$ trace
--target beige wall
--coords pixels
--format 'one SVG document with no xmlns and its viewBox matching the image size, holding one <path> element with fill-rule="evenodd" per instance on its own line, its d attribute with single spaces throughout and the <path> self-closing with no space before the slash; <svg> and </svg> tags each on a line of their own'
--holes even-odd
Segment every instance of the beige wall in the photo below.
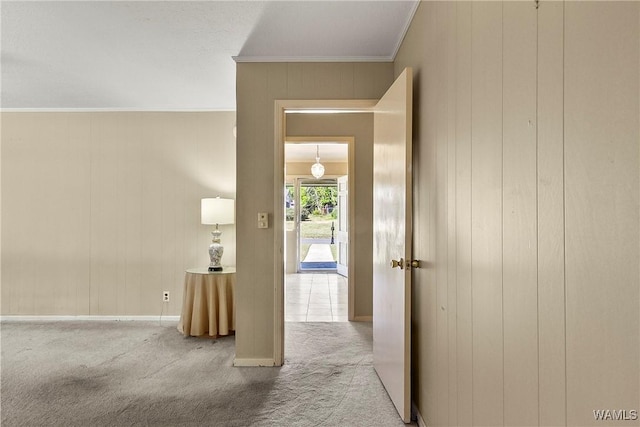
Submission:
<svg viewBox="0 0 640 427">
<path fill-rule="evenodd" d="M 237 156 L 237 265 L 238 269 L 236 355 L 237 359 L 264 361 L 274 360 L 274 289 L 276 280 L 274 276 L 274 228 L 256 229 L 256 213 L 267 212 L 272 214 L 274 210 L 274 99 L 378 99 L 391 84 L 393 77 L 393 63 L 238 63 L 237 68 L 237 117 L 238 121 Z"/>
<path fill-rule="evenodd" d="M 410 65 L 415 71 L 415 255 L 433 267 L 415 271 L 413 322 L 414 400 L 428 425 L 601 425 L 593 419 L 593 409 L 640 409 L 639 147 L 640 143 L 640 2 L 545 2 L 536 10 L 534 2 L 422 2 L 396 59 L 395 74 Z M 640 425 L 637 421 L 619 421 L 618 425 Z"/>
<path fill-rule="evenodd" d="M 2 315 L 159 315 L 162 309 L 161 294 L 165 289 L 171 291 L 171 301 L 164 307 L 163 314 L 179 315 L 185 268 L 208 265 L 209 227 L 200 224 L 199 210 L 201 197 L 235 197 L 235 150 L 232 129 L 235 123 L 235 112 L 195 113 L 2 113 Z M 223 264 L 235 264 L 235 226 L 222 226 L 225 249 Z"/>
<path fill-rule="evenodd" d="M 372 315 L 372 225 L 373 136 L 373 114 L 367 114 L 290 114 L 287 118 L 287 136 L 354 136 L 355 146 L 355 159 L 353 177 L 355 184 L 354 194 L 348 196 L 353 198 L 354 208 L 353 228 L 350 238 L 354 250 L 355 260 L 350 266 L 351 279 L 354 284 L 354 319 L 369 319 Z"/>
</svg>

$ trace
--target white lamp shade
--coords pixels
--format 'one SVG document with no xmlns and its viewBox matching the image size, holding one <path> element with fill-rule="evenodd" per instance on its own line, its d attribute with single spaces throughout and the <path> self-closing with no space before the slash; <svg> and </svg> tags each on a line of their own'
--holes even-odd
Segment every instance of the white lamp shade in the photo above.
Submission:
<svg viewBox="0 0 640 427">
<path fill-rule="evenodd" d="M 201 223 L 206 225 L 221 224 L 233 224 L 235 215 L 235 203 L 233 199 L 224 199 L 217 197 L 219 198 L 207 198 L 201 199 Z"/>
</svg>

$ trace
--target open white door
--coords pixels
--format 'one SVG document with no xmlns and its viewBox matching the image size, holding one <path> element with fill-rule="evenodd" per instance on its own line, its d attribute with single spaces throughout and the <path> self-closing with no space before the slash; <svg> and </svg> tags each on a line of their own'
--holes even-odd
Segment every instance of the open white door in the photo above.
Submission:
<svg viewBox="0 0 640 427">
<path fill-rule="evenodd" d="M 348 205 L 348 176 L 342 176 L 337 179 L 338 193 L 338 215 L 337 219 L 338 224 L 336 236 L 337 254 L 337 273 L 345 277 L 348 277 L 348 254 L 348 220 L 349 216 Z"/>
<path fill-rule="evenodd" d="M 406 68 L 378 103 L 374 111 L 374 169 L 373 192 L 373 347 L 374 367 L 404 422 L 410 422 L 411 383 L 410 372 L 411 269 L 412 224 L 412 68 Z"/>
</svg>

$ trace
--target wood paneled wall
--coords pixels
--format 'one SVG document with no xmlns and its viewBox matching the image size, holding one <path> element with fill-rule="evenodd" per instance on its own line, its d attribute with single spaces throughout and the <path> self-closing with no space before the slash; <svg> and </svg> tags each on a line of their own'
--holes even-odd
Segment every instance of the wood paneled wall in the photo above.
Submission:
<svg viewBox="0 0 640 427">
<path fill-rule="evenodd" d="M 422 2 L 395 61 L 396 74 L 409 65 L 415 68 L 415 256 L 428 262 L 429 268 L 414 271 L 414 400 L 427 425 L 519 425 L 572 426 L 603 425 L 593 417 L 595 409 L 629 410 L 640 410 L 640 195 L 640 2 L 539 2 L 518 2 Z M 608 425 L 640 425 L 639 419 L 608 421 Z"/>
<path fill-rule="evenodd" d="M 200 201 L 201 197 L 235 197 L 235 150 L 232 130 L 235 123 L 235 112 L 195 113 L 2 113 L 2 315 L 139 315 L 180 314 L 184 269 L 208 263 L 209 227 L 200 224 Z M 224 263 L 235 264 L 235 226 L 223 226 L 225 250 Z M 161 295 L 164 290 L 171 291 L 171 300 L 163 309 Z"/>
<path fill-rule="evenodd" d="M 237 156 L 237 263 L 238 270 L 237 308 L 236 359 L 245 359 L 245 363 L 267 363 L 273 361 L 274 317 L 274 228 L 257 229 L 256 216 L 258 212 L 268 212 L 272 214 L 274 209 L 274 119 L 274 101 L 278 99 L 379 99 L 393 81 L 393 63 L 237 63 L 237 113 L 238 123 Z M 276 221 L 271 215 L 270 221 Z"/>
</svg>

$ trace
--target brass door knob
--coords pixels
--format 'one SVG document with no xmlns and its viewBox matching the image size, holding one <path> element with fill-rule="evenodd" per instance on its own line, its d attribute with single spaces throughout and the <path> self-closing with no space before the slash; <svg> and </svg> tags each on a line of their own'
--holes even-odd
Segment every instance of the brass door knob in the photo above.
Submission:
<svg viewBox="0 0 640 427">
<path fill-rule="evenodd" d="M 414 260 L 410 261 L 407 261 L 407 268 L 420 268 L 420 261 L 418 260 Z"/>
<path fill-rule="evenodd" d="M 399 259 L 401 260 L 392 260 L 391 263 L 391 268 L 395 268 L 398 267 L 401 269 L 405 268 L 404 267 L 404 259 L 402 258 Z"/>
</svg>

